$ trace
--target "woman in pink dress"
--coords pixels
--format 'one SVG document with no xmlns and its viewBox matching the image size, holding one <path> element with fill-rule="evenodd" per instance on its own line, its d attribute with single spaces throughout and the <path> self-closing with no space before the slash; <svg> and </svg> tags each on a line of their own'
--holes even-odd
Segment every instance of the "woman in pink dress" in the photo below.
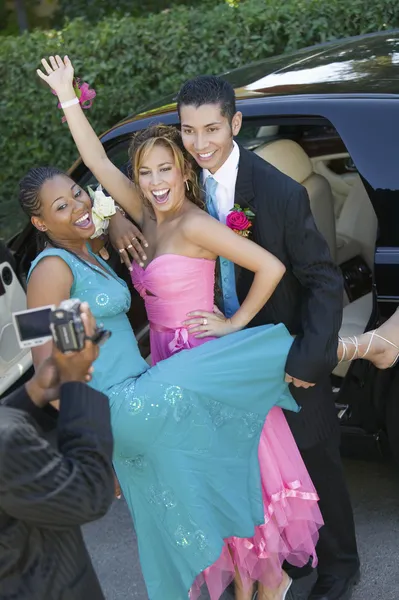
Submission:
<svg viewBox="0 0 399 600">
<path fill-rule="evenodd" d="M 133 140 L 131 148 L 135 185 L 111 163 L 79 105 L 73 101 L 73 68 L 67 56 L 64 60 L 57 56 L 42 62 L 47 75 L 39 74 L 56 92 L 61 102 L 65 104 L 65 114 L 70 130 L 84 162 L 103 186 L 141 228 L 150 245 L 151 256 L 143 266 L 135 264 L 132 273 L 133 284 L 144 299 L 150 323 L 151 349 L 153 363 L 213 339 L 244 328 L 267 301 L 284 274 L 284 266 L 272 255 L 249 240 L 239 236 L 204 212 L 198 182 L 189 159 L 182 146 L 179 132 L 172 127 L 155 126 L 138 133 Z M 264 523 L 257 527 L 252 539 L 228 538 L 220 558 L 198 577 L 191 591 L 191 599 L 198 599 L 200 586 L 206 582 L 212 600 L 217 600 L 232 580 L 236 582 L 236 599 L 251 600 L 253 592 L 253 583 L 258 582 L 258 600 L 285 600 L 292 582 L 281 566 L 285 560 L 299 567 L 307 564 L 310 558 L 316 564 L 315 548 L 322 521 L 317 495 L 281 409 L 273 408 L 267 417 L 258 450 L 264 505 Z M 214 308 L 215 264 L 217 256 L 222 256 L 255 273 L 253 284 L 248 295 L 235 315 L 229 319 Z M 396 357 L 398 347 L 385 341 L 378 334 L 364 335 L 356 339 L 339 340 L 337 361 L 367 356 L 378 366 L 388 367 Z M 190 328 L 188 314 L 199 310 L 208 314 L 199 325 Z M 213 416 L 214 427 L 221 427 L 229 416 L 221 411 Z"/>
<path fill-rule="evenodd" d="M 314 567 L 317 563 L 315 548 L 318 538 L 318 529 L 324 524 L 318 506 L 318 498 L 282 410 L 276 407 L 269 412 L 264 426 L 258 451 L 261 474 L 265 522 L 257 528 L 253 539 L 230 538 L 226 540 L 224 550 L 218 561 L 206 570 L 197 580 L 191 594 L 194 599 L 199 596 L 201 584 L 206 583 L 212 600 L 218 599 L 230 582 L 235 579 L 236 600 L 252 599 L 254 581 L 259 582 L 258 600 L 285 600 L 291 581 L 281 568 L 284 561 L 299 567 L 306 565 L 310 557 Z M 205 343 L 213 337 L 198 332 L 195 326 L 190 327 L 188 314 L 200 310 L 205 313 L 215 312 L 214 300 L 215 290 L 215 260 L 172 253 L 162 253 L 143 266 L 133 263 L 132 283 L 144 300 L 150 325 L 151 363 L 155 364 L 173 354 Z M 178 131 L 174 128 L 154 126 L 137 134 L 132 143 L 130 153 L 133 162 L 135 181 L 143 180 L 147 173 L 142 164 L 150 166 L 152 162 L 150 153 L 156 140 L 183 160 L 183 149 Z M 218 311 L 217 318 L 226 319 Z M 151 237 L 144 231 L 151 244 Z M 159 162 L 155 156 L 154 166 Z"/>
</svg>

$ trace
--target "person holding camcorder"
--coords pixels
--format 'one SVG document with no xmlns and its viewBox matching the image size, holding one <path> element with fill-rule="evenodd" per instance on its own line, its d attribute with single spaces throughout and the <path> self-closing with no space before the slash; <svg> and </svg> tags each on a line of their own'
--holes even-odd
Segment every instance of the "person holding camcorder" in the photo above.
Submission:
<svg viewBox="0 0 399 600">
<path fill-rule="evenodd" d="M 103 600 L 103 594 L 82 537 L 80 526 L 103 516 L 111 505 L 114 495 L 114 481 L 112 465 L 113 446 L 108 398 L 85 384 L 91 379 L 92 364 L 99 354 L 98 344 L 109 335 L 97 327 L 88 306 L 77 301 L 69 301 L 69 305 L 47 311 L 47 341 L 50 334 L 54 342 L 52 356 L 42 363 L 33 377 L 27 384 L 0 401 L 0 600 L 15 598 L 19 600 Z M 26 326 L 31 332 L 40 320 L 40 315 L 29 314 L 26 310 L 15 317 L 20 344 L 24 345 L 23 339 L 24 327 L 26 336 L 25 346 L 37 345 L 39 337 L 26 333 Z M 58 450 L 46 440 L 43 430 L 57 423 Z M 59 398 L 59 414 L 47 404 Z"/>
</svg>

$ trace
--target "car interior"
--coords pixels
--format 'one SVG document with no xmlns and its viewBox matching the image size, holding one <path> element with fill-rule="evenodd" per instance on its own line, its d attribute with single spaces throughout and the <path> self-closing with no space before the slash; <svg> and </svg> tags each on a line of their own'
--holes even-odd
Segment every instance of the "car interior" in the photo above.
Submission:
<svg viewBox="0 0 399 600">
<path fill-rule="evenodd" d="M 308 126 L 304 125 L 294 126 L 261 125 L 253 138 L 253 129 L 250 138 L 246 138 L 244 124 L 241 143 L 262 158 L 305 187 L 308 192 L 311 210 L 318 228 L 325 238 L 329 246 L 331 255 L 341 269 L 345 286 L 343 320 L 340 334 L 344 336 L 361 334 L 365 331 L 373 311 L 372 278 L 378 223 L 375 212 L 365 188 L 353 162 L 338 134 L 331 125 Z M 342 363 L 336 367 L 334 374 L 340 378 L 344 377 L 349 367 L 349 363 Z"/>
<path fill-rule="evenodd" d="M 330 123 L 320 119 L 310 119 L 302 121 L 291 119 L 273 123 L 246 120 L 238 137 L 240 143 L 304 186 L 308 191 L 311 209 L 317 226 L 326 239 L 332 256 L 342 271 L 345 286 L 343 319 L 341 335 L 356 335 L 365 331 L 373 312 L 372 276 L 378 223 L 377 218 L 360 176 L 342 140 Z M 26 308 L 25 288 L 27 271 L 36 253 L 36 249 L 31 230 L 27 228 L 19 237 L 24 239 L 15 258 L 3 243 L 0 248 L 0 396 L 30 370 L 32 364 L 30 352 L 19 348 L 12 321 L 11 312 Z M 137 338 L 142 355 L 150 362 L 148 325 L 142 300 L 130 285 L 132 292 L 132 306 L 128 315 Z M 106 150 L 114 164 L 125 171 L 129 140 L 125 137 Z M 119 256 L 111 253 L 111 264 L 120 276 L 130 283 L 129 273 L 120 263 Z M 334 385 L 338 388 L 349 367 L 349 363 L 342 363 L 334 370 Z M 80 185 L 84 186 L 97 184 L 90 172 L 86 170 L 79 179 Z"/>
</svg>

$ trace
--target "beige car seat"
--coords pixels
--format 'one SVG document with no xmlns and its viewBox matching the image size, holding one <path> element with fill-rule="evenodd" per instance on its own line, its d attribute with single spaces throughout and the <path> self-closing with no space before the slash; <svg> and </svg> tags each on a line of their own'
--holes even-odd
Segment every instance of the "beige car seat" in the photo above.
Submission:
<svg viewBox="0 0 399 600">
<path fill-rule="evenodd" d="M 255 150 L 256 154 L 296 181 L 304 185 L 308 192 L 311 210 L 318 228 L 328 243 L 333 260 L 340 264 L 352 257 L 361 254 L 369 265 L 373 269 L 374 257 L 374 248 L 377 231 L 377 219 L 365 189 L 359 177 L 359 182 L 355 184 L 349 195 L 341 212 L 338 222 L 338 237 L 336 231 L 334 208 L 334 199 L 329 182 L 322 176 L 313 172 L 311 161 L 303 149 L 295 142 L 291 140 L 279 140 L 262 145 Z M 342 326 L 340 332 L 340 336 L 359 335 L 364 332 L 371 314 L 373 306 L 373 297 L 371 292 L 344 307 Z M 342 363 L 333 371 L 337 376 L 344 377 L 349 367 L 349 363 Z"/>
<path fill-rule="evenodd" d="M 337 260 L 338 264 L 342 264 L 347 260 L 358 255 L 362 256 L 372 271 L 374 270 L 374 264 L 375 244 L 377 236 L 378 222 L 374 209 L 362 181 L 359 176 L 358 181 L 354 184 L 344 203 L 338 219 L 336 227 L 337 231 Z"/>
<path fill-rule="evenodd" d="M 336 261 L 336 233 L 334 209 L 334 201 L 330 185 L 326 179 L 322 176 L 314 173 L 310 159 L 302 148 L 295 142 L 291 140 L 278 140 L 262 145 L 256 149 L 255 153 L 306 188 L 309 196 L 310 206 L 317 228 L 327 241 L 333 260 Z"/>
</svg>

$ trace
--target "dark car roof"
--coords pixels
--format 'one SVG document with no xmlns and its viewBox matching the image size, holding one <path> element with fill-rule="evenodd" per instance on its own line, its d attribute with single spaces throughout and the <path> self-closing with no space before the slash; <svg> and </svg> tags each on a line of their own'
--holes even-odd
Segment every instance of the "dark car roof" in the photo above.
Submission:
<svg viewBox="0 0 399 600">
<path fill-rule="evenodd" d="M 311 94 L 399 94 L 399 30 L 392 31 L 349 38 L 307 48 L 294 52 L 262 60 L 222 74 L 235 87 L 237 99 L 272 96 Z M 176 93 L 147 106 L 137 114 L 123 121 L 139 119 L 175 111 Z"/>
</svg>

